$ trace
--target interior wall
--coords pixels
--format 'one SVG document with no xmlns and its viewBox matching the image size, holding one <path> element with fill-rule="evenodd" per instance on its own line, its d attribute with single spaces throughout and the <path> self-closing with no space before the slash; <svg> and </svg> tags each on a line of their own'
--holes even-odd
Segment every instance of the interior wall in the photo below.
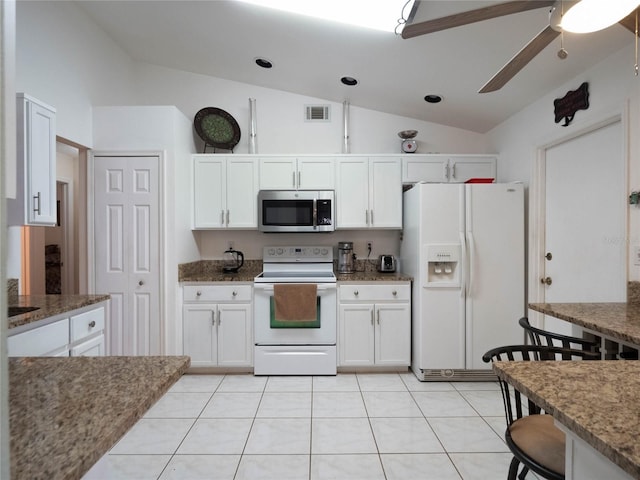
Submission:
<svg viewBox="0 0 640 480">
<path fill-rule="evenodd" d="M 72 2 L 66 1 L 17 1 L 16 66 L 16 91 L 28 93 L 57 109 L 57 131 L 58 135 L 85 146 L 92 147 L 92 105 L 133 103 L 132 60 Z"/>
<path fill-rule="evenodd" d="M 136 99 L 140 104 L 153 105 L 176 105 L 191 121 L 200 109 L 207 107 L 218 107 L 230 113 L 237 121 L 241 130 L 241 138 L 233 153 L 248 153 L 249 98 L 256 98 L 257 142 L 257 153 L 273 153 L 342 153 L 343 135 L 343 104 L 237 82 L 141 63 L 135 65 L 137 90 Z M 485 135 L 428 122 L 388 114 L 351 105 L 349 127 L 350 153 L 400 153 L 401 140 L 396 133 L 409 129 L 417 130 L 418 153 L 492 153 Z M 304 120 L 304 105 L 330 105 L 330 122 L 308 122 Z M 203 142 L 196 137 L 198 151 L 202 153 Z"/>
<path fill-rule="evenodd" d="M 532 180 L 536 161 L 537 149 L 553 143 L 570 135 L 572 131 L 579 131 L 615 115 L 621 115 L 627 128 L 628 143 L 623 148 L 628 160 L 628 177 L 627 194 L 634 190 L 640 190 L 640 144 L 639 140 L 640 126 L 640 78 L 633 74 L 634 56 L 634 46 L 631 39 L 631 44 L 584 73 L 530 105 L 488 133 L 488 137 L 496 151 L 500 152 L 498 156 L 498 174 L 500 181 L 522 180 L 528 186 Z M 577 111 L 573 122 L 566 128 L 554 122 L 553 103 L 554 99 L 563 97 L 569 90 L 575 90 L 583 82 L 589 82 L 589 109 Z M 640 280 L 640 267 L 633 264 L 631 252 L 634 245 L 640 244 L 640 207 L 628 207 L 628 238 L 620 240 L 627 243 L 629 250 L 628 280 Z M 584 192 L 585 195 L 602 194 L 604 192 Z"/>
</svg>

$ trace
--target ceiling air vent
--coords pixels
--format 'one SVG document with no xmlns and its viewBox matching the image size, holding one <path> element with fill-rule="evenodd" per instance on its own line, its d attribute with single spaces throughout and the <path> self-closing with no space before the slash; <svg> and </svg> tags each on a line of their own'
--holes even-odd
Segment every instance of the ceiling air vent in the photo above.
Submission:
<svg viewBox="0 0 640 480">
<path fill-rule="evenodd" d="M 330 121 L 330 105 L 305 105 L 305 120 L 312 122 L 326 122 Z"/>
</svg>

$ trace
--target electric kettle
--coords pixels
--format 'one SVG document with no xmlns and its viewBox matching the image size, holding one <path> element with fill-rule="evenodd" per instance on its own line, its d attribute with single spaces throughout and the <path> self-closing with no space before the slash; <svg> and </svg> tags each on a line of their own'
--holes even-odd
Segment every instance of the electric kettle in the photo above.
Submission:
<svg viewBox="0 0 640 480">
<path fill-rule="evenodd" d="M 242 252 L 230 248 L 224 252 L 223 257 L 223 272 L 228 273 L 236 273 L 242 266 L 244 262 L 244 256 Z"/>
</svg>

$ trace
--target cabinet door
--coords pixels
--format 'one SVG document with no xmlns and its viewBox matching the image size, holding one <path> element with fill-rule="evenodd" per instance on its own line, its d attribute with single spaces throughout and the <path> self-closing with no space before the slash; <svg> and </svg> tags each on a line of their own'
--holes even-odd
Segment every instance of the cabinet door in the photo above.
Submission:
<svg viewBox="0 0 640 480">
<path fill-rule="evenodd" d="M 410 329 L 410 308 L 408 303 L 399 303 L 397 304 L 378 304 L 375 308 L 375 363 L 378 365 L 410 365 L 410 347 L 411 336 Z"/>
<path fill-rule="evenodd" d="M 407 183 L 428 182 L 439 183 L 448 182 L 448 168 L 447 157 L 435 155 L 423 155 L 415 156 L 414 155 L 402 157 L 402 182 Z"/>
<path fill-rule="evenodd" d="M 105 356 L 105 338 L 103 334 L 93 338 L 92 339 L 72 347 L 70 354 L 72 356 Z"/>
<path fill-rule="evenodd" d="M 468 157 L 460 156 L 462 157 L 451 157 L 449 160 L 450 182 L 463 183 L 473 178 L 487 178 L 496 179 L 496 157 L 484 157 L 480 156 Z"/>
<path fill-rule="evenodd" d="M 257 228 L 257 203 L 258 181 L 258 165 L 256 159 L 247 157 L 233 157 L 227 159 L 226 172 L 226 189 L 227 201 L 225 217 L 225 223 L 227 228 Z"/>
<path fill-rule="evenodd" d="M 9 336 L 7 340 L 8 356 L 57 356 L 62 353 L 62 356 L 68 356 L 69 332 L 69 319 L 65 318 L 15 335 Z"/>
<path fill-rule="evenodd" d="M 310 158 L 298 158 L 297 163 L 297 188 L 305 190 L 333 190 L 335 187 L 335 160 L 331 157 L 312 157 Z"/>
<path fill-rule="evenodd" d="M 215 305 L 188 305 L 183 308 L 183 347 L 184 355 L 191 356 L 191 366 L 195 367 L 202 366 L 214 366 L 217 364 L 216 314 L 217 310 Z"/>
<path fill-rule="evenodd" d="M 226 195 L 225 162 L 224 158 L 209 156 L 198 156 L 193 158 L 193 227 L 196 229 L 201 228 L 205 229 L 210 228 L 223 228 L 225 219 L 226 207 Z"/>
<path fill-rule="evenodd" d="M 369 225 L 369 207 L 368 158 L 354 158 L 352 159 L 340 159 L 337 164 L 337 184 L 336 188 L 337 218 L 336 228 L 340 229 L 359 228 L 367 228 Z"/>
<path fill-rule="evenodd" d="M 28 213 L 28 223 L 32 225 L 53 225 L 57 224 L 56 179 L 56 140 L 55 113 L 44 107 L 33 102 L 28 102 L 27 140 L 27 168 L 29 204 Z"/>
<path fill-rule="evenodd" d="M 368 366 L 374 364 L 374 306 L 371 304 L 341 304 L 339 307 L 339 336 L 338 340 L 339 350 L 339 366 Z"/>
<path fill-rule="evenodd" d="M 220 304 L 218 307 L 218 366 L 252 366 L 253 350 L 252 319 L 250 304 Z"/>
<path fill-rule="evenodd" d="M 262 158 L 260 161 L 260 189 L 265 190 L 277 190 L 281 189 L 288 190 L 295 189 L 297 184 L 296 165 L 296 158 Z"/>
<path fill-rule="evenodd" d="M 375 228 L 402 228 L 402 194 L 401 171 L 401 162 L 400 158 L 371 158 L 369 170 L 370 174 L 370 227 Z"/>
</svg>

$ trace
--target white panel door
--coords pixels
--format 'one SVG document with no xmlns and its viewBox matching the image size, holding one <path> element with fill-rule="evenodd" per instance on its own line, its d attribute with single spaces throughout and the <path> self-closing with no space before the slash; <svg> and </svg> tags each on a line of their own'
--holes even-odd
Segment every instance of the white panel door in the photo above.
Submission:
<svg viewBox="0 0 640 480">
<path fill-rule="evenodd" d="M 335 162 L 333 157 L 311 157 L 309 158 L 297 158 L 297 164 L 298 174 L 297 181 L 297 188 L 305 190 L 333 190 L 335 187 Z"/>
<path fill-rule="evenodd" d="M 374 356 L 375 342 L 374 319 L 374 304 L 343 304 L 339 306 L 339 337 L 338 341 L 339 355 L 339 366 L 367 366 L 374 365 L 375 360 Z"/>
<path fill-rule="evenodd" d="M 218 307 L 218 354 L 217 363 L 221 366 L 252 366 L 252 361 L 253 345 L 251 305 L 247 304 L 220 304 Z"/>
<path fill-rule="evenodd" d="M 228 158 L 226 168 L 226 182 L 223 180 L 224 189 L 226 194 L 226 226 L 229 228 L 246 228 L 257 229 L 257 198 L 259 177 L 258 174 L 258 164 L 256 159 L 248 157 L 238 157 L 234 156 Z"/>
<path fill-rule="evenodd" d="M 112 299 L 106 328 L 107 350 L 111 355 L 152 355 L 160 353 L 161 339 L 160 295 L 159 214 L 159 156 L 142 157 L 96 156 L 94 163 L 95 278 L 96 292 L 111 294 Z"/>
<path fill-rule="evenodd" d="M 468 273 L 466 311 L 466 369 L 491 369 L 490 364 L 482 362 L 482 355 L 492 348 L 504 345 L 520 344 L 524 343 L 524 332 L 517 322 L 525 313 L 524 193 L 522 184 L 475 184 L 466 186 L 466 229 L 468 256 Z"/>
<path fill-rule="evenodd" d="M 404 304 L 380 304 L 375 306 L 375 365 L 410 365 L 411 347 L 410 308 L 408 303 Z"/>
<path fill-rule="evenodd" d="M 545 287 L 545 302 L 626 302 L 626 191 L 622 125 L 619 121 L 546 150 L 546 221 L 545 254 L 551 253 L 551 260 L 544 260 L 545 269 L 543 278 L 550 277 L 552 284 Z M 546 328 L 571 333 L 571 327 L 548 317 L 544 319 Z"/>
</svg>

